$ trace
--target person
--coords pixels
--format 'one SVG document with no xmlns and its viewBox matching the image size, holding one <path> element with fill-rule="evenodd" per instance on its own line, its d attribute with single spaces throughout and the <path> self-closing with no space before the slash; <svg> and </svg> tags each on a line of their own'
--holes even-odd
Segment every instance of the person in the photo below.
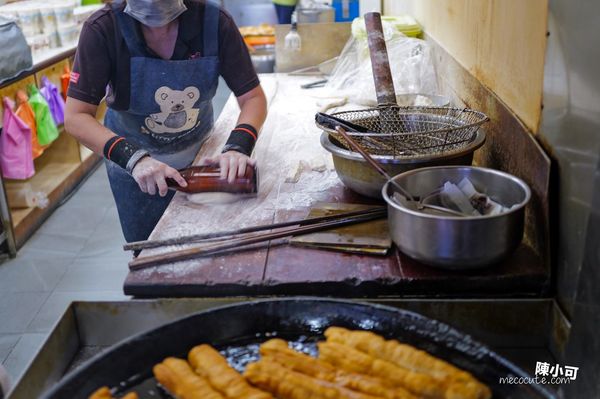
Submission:
<svg viewBox="0 0 600 399">
<path fill-rule="evenodd" d="M 290 24 L 291 22 L 292 15 L 295 10 L 298 0 L 273 0 L 274 6 L 275 7 L 279 24 Z"/>
<path fill-rule="evenodd" d="M 212 100 L 216 91 L 220 74 L 236 96 L 240 109 L 237 127 L 233 129 L 220 155 L 201 161 L 219 163 L 222 179 L 232 180 L 245 174 L 246 166 L 256 163 L 250 157 L 259 132 L 266 117 L 266 99 L 245 44 L 231 16 L 208 0 L 129 0 L 125 3 L 113 3 L 96 12 L 85 22 L 80 38 L 71 75 L 66 105 L 65 130 L 96 153 L 104 155 L 109 181 L 126 241 L 131 242 L 147 239 L 174 195 L 167 187 L 167 179 L 174 179 L 181 187 L 187 184 L 177 170 L 191 165 L 213 124 Z M 103 125 L 95 119 L 97 109 L 107 90 L 106 101 L 108 108 Z"/>
</svg>

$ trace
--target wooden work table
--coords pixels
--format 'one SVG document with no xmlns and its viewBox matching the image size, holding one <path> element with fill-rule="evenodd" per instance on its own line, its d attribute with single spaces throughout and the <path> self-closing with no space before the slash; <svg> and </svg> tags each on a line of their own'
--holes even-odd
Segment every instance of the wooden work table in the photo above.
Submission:
<svg viewBox="0 0 600 399">
<path fill-rule="evenodd" d="M 532 297 L 546 294 L 550 283 L 548 274 L 541 260 L 529 246 L 522 244 L 511 258 L 499 265 L 479 271 L 458 273 L 438 270 L 415 262 L 393 248 L 386 256 L 366 256 L 292 246 L 283 241 L 276 241 L 236 253 L 181 262 L 130 272 L 124 284 L 125 294 L 144 297 L 196 296 L 321 295 L 363 297 Z M 219 202 L 200 204 L 190 202 L 184 194 L 178 193 L 151 235 L 152 240 L 191 234 L 220 231 L 305 217 L 315 202 L 374 203 L 345 188 L 333 172 L 329 154 L 319 144 L 320 131 L 314 124 L 314 116 L 323 100 L 321 91 L 301 90 L 301 84 L 313 81 L 316 77 L 292 77 L 282 74 L 262 76 L 262 82 L 269 101 L 269 115 L 255 152 L 259 163 L 260 181 L 260 195 L 226 204 Z M 231 97 L 199 155 L 212 155 L 218 152 L 236 121 L 238 110 L 235 99 Z M 300 159 L 309 164 L 296 183 L 285 181 L 297 167 Z M 183 248 L 179 246 L 143 251 L 140 257 Z"/>
</svg>

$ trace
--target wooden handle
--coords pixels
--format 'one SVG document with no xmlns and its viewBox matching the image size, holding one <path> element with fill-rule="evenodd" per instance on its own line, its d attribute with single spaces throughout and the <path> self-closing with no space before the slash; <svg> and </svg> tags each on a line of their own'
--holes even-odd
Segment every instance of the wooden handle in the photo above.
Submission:
<svg viewBox="0 0 600 399">
<path fill-rule="evenodd" d="M 377 96 L 378 106 L 397 105 L 394 85 L 390 67 L 388 55 L 381 19 L 381 14 L 374 12 L 365 14 L 365 20 L 368 37 L 368 41 L 372 66 L 374 80 Z"/>
</svg>

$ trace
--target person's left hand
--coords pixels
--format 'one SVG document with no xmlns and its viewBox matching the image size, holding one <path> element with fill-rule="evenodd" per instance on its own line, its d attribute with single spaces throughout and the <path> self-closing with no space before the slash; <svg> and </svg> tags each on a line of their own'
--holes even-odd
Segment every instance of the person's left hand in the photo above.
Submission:
<svg viewBox="0 0 600 399">
<path fill-rule="evenodd" d="M 212 158 L 205 158 L 201 160 L 201 165 L 214 164 L 218 164 L 220 168 L 220 179 L 227 179 L 229 183 L 233 183 L 236 177 L 242 177 L 246 174 L 246 169 L 248 165 L 254 166 L 256 164 L 256 160 L 252 159 L 245 154 L 235 151 L 229 151 Z"/>
</svg>

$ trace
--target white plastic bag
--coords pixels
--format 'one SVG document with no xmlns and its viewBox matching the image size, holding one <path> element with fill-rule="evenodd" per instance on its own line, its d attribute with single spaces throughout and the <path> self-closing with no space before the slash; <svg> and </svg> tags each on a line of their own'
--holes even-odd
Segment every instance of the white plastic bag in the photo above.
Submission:
<svg viewBox="0 0 600 399">
<path fill-rule="evenodd" d="M 430 48 L 426 42 L 420 39 L 406 37 L 392 25 L 383 21 L 384 32 L 396 94 L 414 93 L 425 94 L 438 94 L 437 80 Z M 363 27 L 353 25 L 353 34 L 342 52 L 325 88 L 331 95 L 347 97 L 350 102 L 367 106 L 372 105 L 376 99 L 376 95 L 368 46 L 366 36 L 361 34 Z"/>
</svg>

